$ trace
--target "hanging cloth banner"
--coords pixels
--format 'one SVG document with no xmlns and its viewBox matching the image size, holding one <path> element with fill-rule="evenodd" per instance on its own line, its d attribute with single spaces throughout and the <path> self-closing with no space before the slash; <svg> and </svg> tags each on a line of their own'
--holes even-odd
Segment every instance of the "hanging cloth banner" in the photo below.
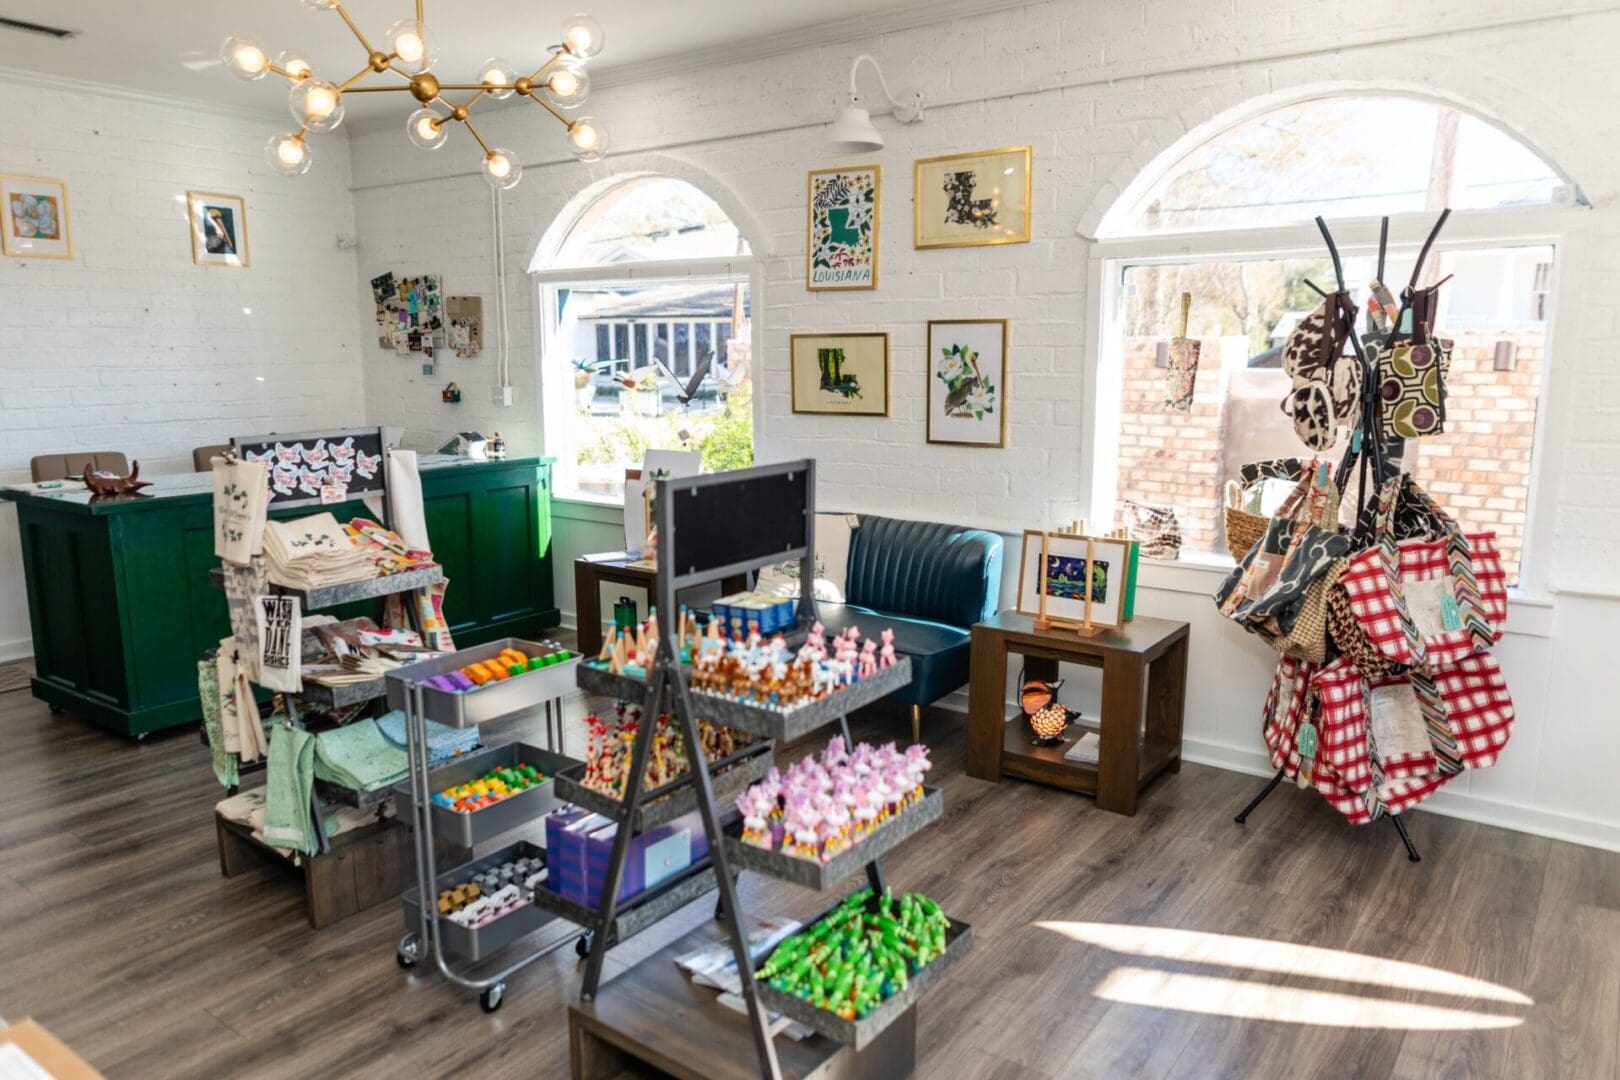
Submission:
<svg viewBox="0 0 1620 1080">
<path fill-rule="evenodd" d="M 300 602 L 297 596 L 268 595 L 255 598 L 258 644 L 259 684 L 271 690 L 297 693 L 303 690 L 300 671 L 301 653 L 301 623 Z"/>
</svg>

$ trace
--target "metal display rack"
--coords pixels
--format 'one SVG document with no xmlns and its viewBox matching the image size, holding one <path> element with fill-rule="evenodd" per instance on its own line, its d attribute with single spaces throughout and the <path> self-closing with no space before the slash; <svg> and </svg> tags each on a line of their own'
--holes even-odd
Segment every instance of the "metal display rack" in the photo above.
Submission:
<svg viewBox="0 0 1620 1080">
<path fill-rule="evenodd" d="M 532 656 L 559 650 L 559 645 L 508 638 L 397 669 L 386 676 L 388 702 L 405 712 L 409 771 L 408 793 L 417 885 L 401 897 L 408 930 L 396 948 L 396 960 L 407 970 L 431 954 L 436 970 L 452 984 L 479 993 L 482 1010 L 492 1013 L 503 1001 L 507 978 L 574 940 L 573 933 L 515 958 L 494 972 L 478 978 L 450 967 L 449 954 L 475 965 L 553 920 L 535 900 L 480 927 L 468 928 L 441 917 L 435 900 L 440 890 L 516 856 L 544 859 L 544 849 L 522 841 L 440 874 L 435 861 L 435 821 L 446 812 L 431 801 L 435 788 L 459 783 L 494 766 L 521 758 L 542 767 L 546 781 L 470 815 L 456 815 L 449 839 L 470 848 L 543 816 L 560 804 L 554 788 L 558 772 L 581 763 L 563 756 L 561 697 L 573 689 L 578 657 L 461 693 L 451 693 L 426 685 L 427 678 L 498 656 L 503 649 L 515 648 Z M 456 727 L 478 726 L 542 708 L 546 712 L 550 752 L 511 742 L 433 768 L 428 760 L 427 719 Z M 548 893 L 542 883 L 534 892 Z"/>
<path fill-rule="evenodd" d="M 576 670 L 580 687 L 644 701 L 642 716 L 657 717 L 667 702 L 688 747 L 701 747 L 697 717 L 764 736 L 766 748 L 780 738 L 796 738 L 836 722 L 849 743 L 848 712 L 910 683 L 909 659 L 818 701 L 785 710 L 740 702 L 693 691 L 676 651 L 675 596 L 680 590 L 790 559 L 801 562 L 796 641 L 815 619 L 813 583 L 815 462 L 801 460 L 726 473 L 658 482 L 654 515 L 658 538 L 658 649 L 645 682 L 581 664 Z M 642 790 L 655 724 L 642 722 L 637 729 L 623 800 L 590 800 L 588 805 L 622 823 L 640 821 L 678 785 L 690 785 L 708 837 L 709 856 L 672 882 L 622 903 L 617 901 L 633 830 L 621 826 L 615 836 L 599 906 L 594 911 L 551 894 L 543 901 L 550 909 L 588 929 L 590 942 L 581 990 L 582 1006 L 597 998 L 607 949 L 718 885 L 720 918 L 725 919 L 761 1075 L 777 1080 L 783 1075 L 766 1007 L 805 1022 L 835 1042 L 859 1052 L 903 1016 L 910 1019 L 916 998 L 971 946 L 970 926 L 953 922 L 946 952 L 912 979 L 910 988 L 858 1022 L 848 1022 L 757 983 L 746 939 L 746 921 L 735 890 L 735 876 L 743 867 L 821 891 L 837 886 L 847 874 L 863 868 L 877 900 L 885 891 L 879 856 L 939 815 L 943 801 L 936 790 L 826 865 L 748 848 L 721 826 L 716 772 L 701 752 L 689 754 L 692 764 L 688 775 L 655 791 Z M 682 1014 L 687 1037 L 702 1044 L 701 1016 Z M 722 1062 L 686 1061 L 685 1066 L 699 1076 L 719 1073 Z M 746 507 L 755 520 L 740 528 L 734 524 L 738 507 Z M 595 1010 L 594 1025 L 611 1027 L 602 1010 Z M 661 953 L 641 963 L 667 964 Z M 717 1041 L 704 1043 L 712 1055 Z"/>
</svg>

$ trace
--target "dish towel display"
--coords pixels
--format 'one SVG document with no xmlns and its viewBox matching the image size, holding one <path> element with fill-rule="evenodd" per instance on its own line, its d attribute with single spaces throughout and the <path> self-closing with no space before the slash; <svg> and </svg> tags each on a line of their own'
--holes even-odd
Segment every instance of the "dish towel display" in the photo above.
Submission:
<svg viewBox="0 0 1620 1080">
<path fill-rule="evenodd" d="M 479 746 L 477 727 L 456 728 L 431 720 L 426 720 L 428 755 L 430 766 L 436 766 L 460 754 L 470 753 Z M 377 719 L 376 724 L 384 737 L 393 746 L 403 749 L 407 746 L 406 719 L 403 711 L 394 710 Z"/>
<path fill-rule="evenodd" d="M 270 521 L 265 528 L 264 556 L 268 565 L 270 580 L 289 588 L 310 589 L 375 577 L 375 564 L 371 553 L 359 546 L 345 528 L 338 523 L 330 512 L 287 521 Z"/>
<path fill-rule="evenodd" d="M 318 849 L 318 840 L 311 802 L 313 783 L 315 776 L 315 736 L 286 724 L 277 724 L 271 736 L 267 771 L 264 837 L 267 843 L 305 854 L 314 854 Z"/>
<path fill-rule="evenodd" d="M 267 507 L 270 495 L 268 461 L 238 461 L 216 458 L 212 463 L 215 555 L 228 564 L 245 565 L 262 552 Z"/>
<path fill-rule="evenodd" d="M 203 716 L 204 730 L 209 744 L 212 767 L 217 780 L 223 787 L 235 787 L 238 782 L 238 759 L 225 749 L 221 712 L 221 700 L 218 664 L 214 661 L 205 659 L 197 662 L 199 698 Z"/>
<path fill-rule="evenodd" d="M 257 664 L 259 685 L 271 690 L 300 693 L 303 687 L 300 675 L 301 655 L 301 633 L 300 602 L 297 596 L 271 595 L 257 597 L 254 604 L 258 650 Z"/>
<path fill-rule="evenodd" d="M 368 718 L 315 735 L 314 776 L 352 790 L 370 791 L 391 785 L 408 775 L 407 754 L 384 736 L 376 721 Z"/>
</svg>

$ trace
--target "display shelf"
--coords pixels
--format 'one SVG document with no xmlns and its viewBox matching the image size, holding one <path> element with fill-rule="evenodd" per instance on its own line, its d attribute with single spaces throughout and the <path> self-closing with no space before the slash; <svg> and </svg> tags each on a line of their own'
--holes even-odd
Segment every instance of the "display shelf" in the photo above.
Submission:
<svg viewBox="0 0 1620 1080">
<path fill-rule="evenodd" d="M 302 690 L 293 695 L 303 702 L 327 709 L 341 708 L 372 701 L 386 694 L 386 680 L 384 675 L 363 682 L 329 685 L 311 681 L 304 681 Z"/>
<path fill-rule="evenodd" d="M 322 611 L 348 603 L 384 597 L 433 585 L 444 581 L 443 568 L 435 565 L 399 573 L 362 579 L 309 589 L 301 589 L 270 582 L 269 587 L 274 594 L 299 597 L 301 604 L 301 610 L 306 613 Z M 212 587 L 224 590 L 224 573 L 222 568 L 210 569 L 209 580 Z"/>
<path fill-rule="evenodd" d="M 764 740 L 750 745 L 727 757 L 709 763 L 711 782 L 717 804 L 730 801 L 768 772 L 774 760 L 773 747 L 770 741 Z M 689 813 L 697 808 L 697 792 L 690 773 L 642 796 L 631 827 L 633 832 L 640 833 Z M 581 764 L 557 774 L 556 791 L 559 799 L 618 821 L 624 817 L 624 805 L 622 800 L 586 787 L 582 782 L 586 765 Z"/>
<path fill-rule="evenodd" d="M 316 778 L 314 782 L 314 791 L 317 797 L 329 803 L 336 803 L 359 808 L 371 808 L 386 802 L 395 794 L 395 788 L 391 785 L 369 790 L 351 789 L 331 781 Z"/>
<path fill-rule="evenodd" d="M 850 1020 L 772 987 L 756 975 L 756 985 L 761 1001 L 767 1008 L 804 1024 L 820 1034 L 859 1051 L 872 1043 L 892 1024 L 907 1013 L 942 976 L 972 949 L 971 925 L 950 918 L 945 951 L 909 978 L 906 988 L 886 999 L 864 1018 Z"/>
<path fill-rule="evenodd" d="M 717 881 L 712 859 L 704 858 L 668 880 L 621 903 L 609 925 L 605 940 L 611 943 L 620 943 L 673 913 L 716 887 Z M 535 904 L 596 934 L 600 934 L 598 910 L 564 897 L 547 887 L 536 889 Z"/>
<path fill-rule="evenodd" d="M 909 684 L 911 680 L 910 657 L 901 657 L 895 664 L 818 700 L 783 710 L 747 703 L 695 690 L 689 691 L 693 705 L 701 717 L 715 723 L 782 741 L 795 741 Z M 577 666 L 579 687 L 584 690 L 638 702 L 646 696 L 646 685 L 643 680 L 610 672 L 586 662 Z"/>
<path fill-rule="evenodd" d="M 440 916 L 435 925 L 445 951 L 475 964 L 552 921 L 552 915 L 532 902 L 480 927 L 466 927 Z M 545 849 L 523 840 L 438 875 L 435 887 L 440 891 L 465 883 L 484 870 L 523 857 L 545 859 Z M 421 919 L 419 889 L 413 886 L 400 896 L 407 929 L 418 927 Z M 535 893 L 547 891 L 542 883 Z"/>
<path fill-rule="evenodd" d="M 579 659 L 576 654 L 566 660 L 462 692 L 443 691 L 422 684 L 420 688 L 426 718 L 451 727 L 461 728 L 495 722 L 539 706 L 573 691 Z M 457 671 L 472 664 L 497 658 L 503 649 L 512 648 L 532 657 L 563 651 L 556 642 L 534 642 L 516 638 L 505 638 L 401 667 L 385 675 L 389 708 L 405 709 L 408 688 L 435 676 Z"/>
<path fill-rule="evenodd" d="M 831 859 L 823 862 L 792 856 L 779 851 L 763 849 L 741 841 L 742 821 L 735 821 L 725 829 L 724 841 L 728 858 L 738 867 L 820 891 L 832 889 L 940 817 L 943 811 L 943 794 L 938 788 L 925 788 L 923 798 L 874 830 L 860 841 Z"/>
<path fill-rule="evenodd" d="M 435 835 L 464 848 L 470 848 L 543 816 L 563 804 L 555 785 L 558 776 L 563 770 L 583 766 L 578 761 L 521 741 L 514 741 L 462 755 L 431 770 L 428 778 L 429 794 L 472 781 L 493 769 L 523 763 L 532 765 L 546 776 L 546 780 L 475 812 L 461 813 L 435 804 L 431 804 Z M 392 786 L 392 791 L 406 801 L 411 798 L 411 782 L 408 778 Z"/>
</svg>

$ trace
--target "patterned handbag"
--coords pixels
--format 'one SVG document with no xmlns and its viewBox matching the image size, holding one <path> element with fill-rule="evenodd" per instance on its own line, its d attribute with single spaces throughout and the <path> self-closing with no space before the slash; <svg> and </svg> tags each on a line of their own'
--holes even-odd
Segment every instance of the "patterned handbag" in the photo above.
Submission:
<svg viewBox="0 0 1620 1080">
<path fill-rule="evenodd" d="M 1385 443 L 1443 433 L 1445 420 L 1445 382 L 1453 342 L 1440 339 L 1429 340 L 1438 311 L 1438 290 L 1450 277 L 1420 289 L 1417 285 L 1426 256 L 1449 215 L 1449 210 L 1442 213 L 1417 257 L 1410 282 L 1402 294 L 1402 305 L 1392 323 L 1392 331 L 1378 354 L 1377 369 L 1380 434 Z M 1410 338 L 1402 341 L 1409 325 Z"/>
<path fill-rule="evenodd" d="M 1311 586 L 1349 553 L 1350 537 L 1337 526 L 1338 492 L 1328 476 L 1327 465 L 1302 479 L 1268 526 L 1266 534 L 1224 580 L 1215 597 L 1223 614 L 1249 629 L 1273 638 L 1290 632 Z"/>
<path fill-rule="evenodd" d="M 1466 533 L 1406 473 L 1391 479 L 1379 493 L 1373 528 L 1373 545 L 1353 556 L 1342 582 L 1362 633 L 1382 655 L 1400 666 L 1453 664 L 1472 653 L 1487 651 L 1500 639 L 1507 612 L 1506 577 L 1495 532 Z M 1404 516 L 1406 530 L 1423 521 L 1427 535 L 1397 539 L 1397 504 L 1403 503 L 1411 511 Z"/>
<path fill-rule="evenodd" d="M 1332 646 L 1365 674 L 1371 676 L 1383 676 L 1404 674 L 1408 668 L 1387 658 L 1370 642 L 1361 628 L 1341 580 L 1329 592 L 1327 603 L 1327 619 Z"/>
<path fill-rule="evenodd" d="M 1295 485 L 1306 473 L 1306 465 L 1296 457 L 1255 462 L 1243 465 L 1236 480 L 1228 480 L 1225 491 L 1224 522 L 1227 547 L 1235 561 L 1241 561 L 1265 534 L 1270 518 L 1261 512 L 1265 481 L 1271 479 L 1283 480 Z"/>
<path fill-rule="evenodd" d="M 1128 539 L 1140 543 L 1142 557 L 1173 560 L 1178 557 L 1182 542 L 1178 519 L 1174 507 L 1126 499 L 1122 506 Z"/>
</svg>

